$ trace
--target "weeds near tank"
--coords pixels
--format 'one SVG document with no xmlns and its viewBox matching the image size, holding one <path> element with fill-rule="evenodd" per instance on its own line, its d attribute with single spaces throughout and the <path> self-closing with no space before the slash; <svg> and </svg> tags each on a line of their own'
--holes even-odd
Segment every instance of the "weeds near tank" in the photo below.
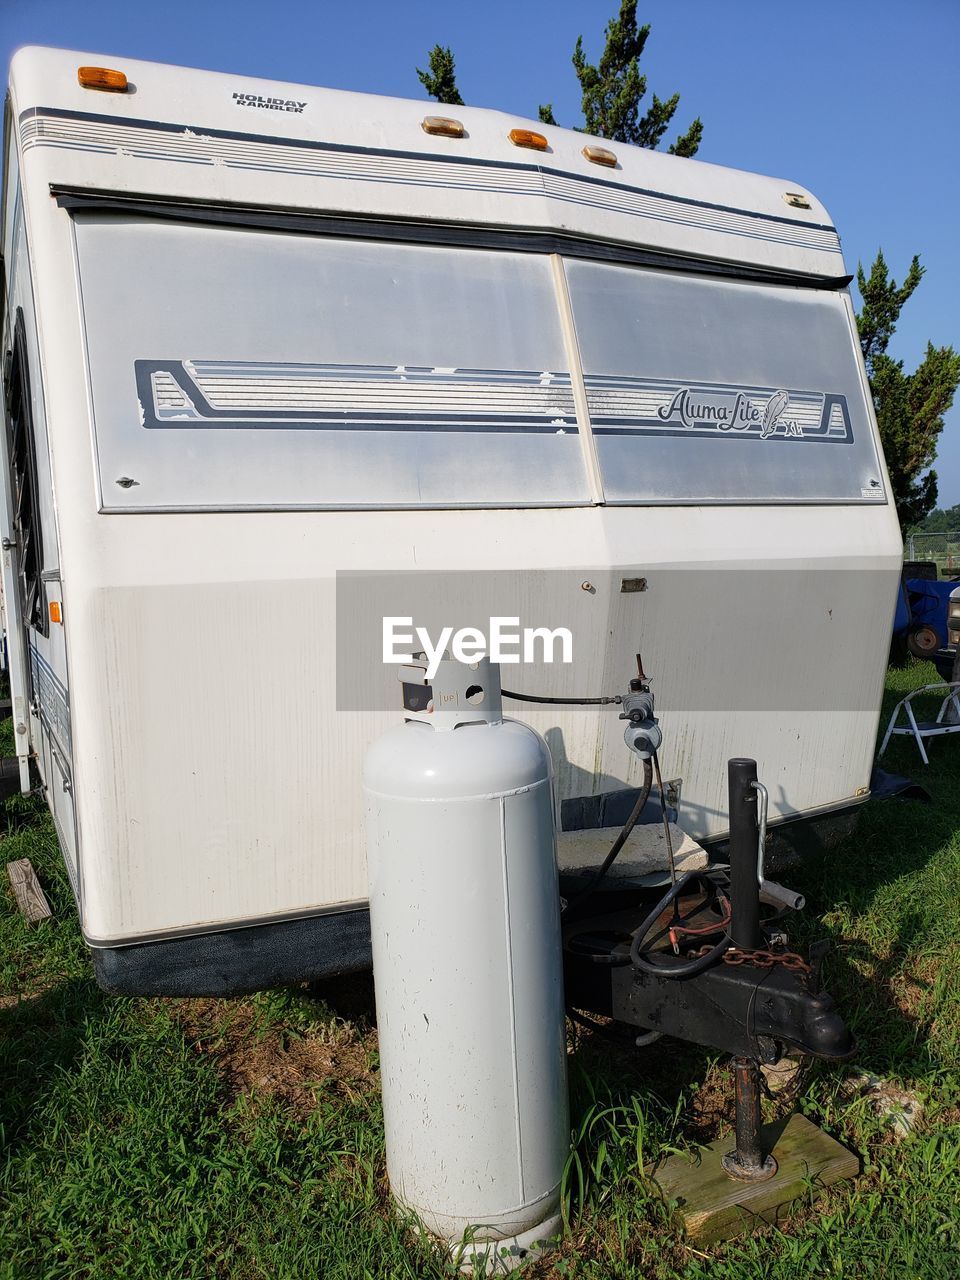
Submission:
<svg viewBox="0 0 960 1280">
<path fill-rule="evenodd" d="M 641 1201 L 663 1199 L 644 1174 L 652 1159 L 676 1150 L 671 1141 L 678 1131 L 681 1103 L 671 1111 L 652 1091 L 634 1092 L 626 1101 L 617 1101 L 619 1093 L 614 1082 L 595 1075 L 574 1055 L 570 1075 L 571 1104 L 575 1125 L 561 1185 L 561 1210 L 566 1233 L 587 1213 L 599 1214 L 614 1195 L 623 1193 L 625 1184 L 630 1182 L 633 1192 Z"/>
<path fill-rule="evenodd" d="M 386 1185 L 375 1026 L 369 986 L 269 992 L 240 1000 L 110 999 L 94 986 L 46 808 L 35 801 L 16 799 L 0 814 L 3 860 L 31 857 L 56 914 L 32 929 L 21 920 L 5 888 L 0 902 L 0 1280 L 303 1280 L 451 1280 L 455 1268 L 392 1211 Z M 800 943 L 828 935 L 835 944 L 825 979 L 862 1045 L 855 1064 L 813 1074 L 799 1107 L 863 1158 L 861 1178 L 798 1204 L 780 1226 L 708 1252 L 687 1248 L 643 1169 L 673 1148 L 690 1150 L 729 1129 L 730 1097 L 725 1063 L 694 1047 L 661 1041 L 638 1051 L 631 1036 L 578 1030 L 571 1043 L 573 1140 L 563 1179 L 564 1240 L 558 1252 L 523 1267 L 526 1280 L 785 1280 L 832 1275 L 858 1280 L 896 1274 L 923 1280 L 956 1280 L 960 1239 L 960 742 L 935 741 L 923 780 L 936 804 L 884 800 L 866 809 L 847 844 L 785 878 L 809 903 Z M 920 1120 L 903 1132 L 856 1082 L 866 1073 L 920 1105 Z M 910 688 L 931 680 L 930 668 L 915 664 L 888 674 L 887 709 Z M 909 743 L 896 743 L 884 764 L 907 774 L 915 767 Z"/>
</svg>

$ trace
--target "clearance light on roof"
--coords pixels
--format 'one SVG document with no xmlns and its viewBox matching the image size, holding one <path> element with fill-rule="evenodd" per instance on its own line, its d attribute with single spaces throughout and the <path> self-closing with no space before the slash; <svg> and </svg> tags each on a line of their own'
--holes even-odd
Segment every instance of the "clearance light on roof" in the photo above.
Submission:
<svg viewBox="0 0 960 1280">
<path fill-rule="evenodd" d="M 463 137 L 465 132 L 463 124 L 456 119 L 439 116 L 426 116 L 421 123 L 422 128 L 427 134 L 459 138 Z"/>
<path fill-rule="evenodd" d="M 527 129 L 515 128 L 510 131 L 508 135 L 509 139 L 514 145 L 540 151 L 548 151 L 548 142 L 544 135 Z"/>
<path fill-rule="evenodd" d="M 127 76 L 121 71 L 102 67 L 82 66 L 78 68 L 78 81 L 81 87 L 110 92 L 127 92 L 128 88 Z"/>
<path fill-rule="evenodd" d="M 609 167 L 616 167 L 617 163 L 616 155 L 613 152 L 598 146 L 587 145 L 583 147 L 582 152 L 583 156 L 591 162 Z"/>
<path fill-rule="evenodd" d="M 785 192 L 783 196 L 786 203 L 791 207 L 803 209 L 811 209 L 811 204 L 807 196 L 801 193 L 793 192 Z"/>
</svg>

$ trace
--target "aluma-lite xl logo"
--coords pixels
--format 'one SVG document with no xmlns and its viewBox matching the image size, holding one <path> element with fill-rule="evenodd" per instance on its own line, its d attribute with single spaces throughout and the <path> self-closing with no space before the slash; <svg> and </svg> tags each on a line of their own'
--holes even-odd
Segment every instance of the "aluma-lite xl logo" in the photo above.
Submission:
<svg viewBox="0 0 960 1280">
<path fill-rule="evenodd" d="M 594 434 L 648 434 L 661 436 L 847 443 L 853 442 L 853 435 L 846 397 L 841 393 L 702 382 L 663 380 L 642 377 L 585 373 L 584 379 Z"/>
<path fill-rule="evenodd" d="M 302 113 L 307 103 L 294 100 L 287 100 L 276 97 L 265 97 L 258 94 L 235 92 L 231 95 L 237 105 L 247 107 L 297 113 Z"/>
<path fill-rule="evenodd" d="M 781 429 L 784 436 L 802 438 L 804 433 L 800 423 L 782 417 L 789 405 L 789 394 L 784 390 L 775 390 L 761 409 L 743 392 L 721 394 L 695 391 L 686 386 L 677 391 L 668 405 L 660 405 L 657 416 L 664 422 L 678 421 L 688 428 L 711 426 L 722 432 L 736 431 L 759 432 L 761 440 L 768 438 Z"/>
</svg>

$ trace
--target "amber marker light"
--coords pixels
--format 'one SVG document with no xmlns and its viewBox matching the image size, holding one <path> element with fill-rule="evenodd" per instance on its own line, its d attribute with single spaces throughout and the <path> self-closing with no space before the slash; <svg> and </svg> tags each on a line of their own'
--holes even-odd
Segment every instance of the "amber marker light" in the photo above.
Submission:
<svg viewBox="0 0 960 1280">
<path fill-rule="evenodd" d="M 426 116 L 421 123 L 422 130 L 431 135 L 462 138 L 465 132 L 463 124 L 457 119 L 439 116 Z"/>
<path fill-rule="evenodd" d="M 62 624 L 62 607 L 60 602 L 56 601 L 49 602 L 49 616 L 52 623 Z"/>
<path fill-rule="evenodd" d="M 608 167 L 616 167 L 617 163 L 617 157 L 612 151 L 598 146 L 587 145 L 582 148 L 582 154 L 588 161 Z"/>
<path fill-rule="evenodd" d="M 542 151 L 548 150 L 548 142 L 544 135 L 527 129 L 515 128 L 510 131 L 508 135 L 510 141 L 516 146 Z"/>
<path fill-rule="evenodd" d="M 86 66 L 80 66 L 77 73 L 79 84 L 85 88 L 111 92 L 127 92 L 128 88 L 127 76 L 121 71 L 104 67 Z"/>
</svg>

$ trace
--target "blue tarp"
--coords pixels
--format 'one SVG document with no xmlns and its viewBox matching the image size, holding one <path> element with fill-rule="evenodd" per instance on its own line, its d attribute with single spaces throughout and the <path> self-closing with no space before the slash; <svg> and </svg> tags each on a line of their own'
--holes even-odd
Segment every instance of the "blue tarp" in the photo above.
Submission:
<svg viewBox="0 0 960 1280">
<path fill-rule="evenodd" d="M 928 625 L 936 631 L 940 648 L 947 647 L 947 618 L 948 604 L 951 594 L 960 584 L 949 581 L 936 581 L 917 578 L 907 579 L 901 589 L 894 622 L 894 634 L 900 634 L 912 626 Z"/>
</svg>

